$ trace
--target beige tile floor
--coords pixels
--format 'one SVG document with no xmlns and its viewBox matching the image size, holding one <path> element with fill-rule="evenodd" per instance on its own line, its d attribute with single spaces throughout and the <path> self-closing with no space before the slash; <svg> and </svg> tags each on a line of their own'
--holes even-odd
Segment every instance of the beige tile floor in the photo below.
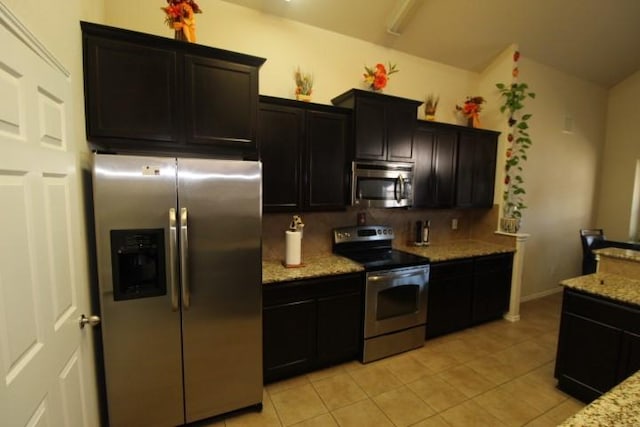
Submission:
<svg viewBox="0 0 640 427">
<path fill-rule="evenodd" d="M 582 408 L 583 404 L 556 389 L 553 373 L 559 323 L 561 297 L 560 293 L 521 304 L 521 321 L 515 323 L 499 320 L 446 336 L 427 341 L 422 348 L 364 365 L 355 361 L 268 385 L 264 389 L 263 411 L 231 416 L 208 425 L 212 427 L 329 426 L 417 426 L 421 427 L 458 426 L 555 426 Z"/>
</svg>

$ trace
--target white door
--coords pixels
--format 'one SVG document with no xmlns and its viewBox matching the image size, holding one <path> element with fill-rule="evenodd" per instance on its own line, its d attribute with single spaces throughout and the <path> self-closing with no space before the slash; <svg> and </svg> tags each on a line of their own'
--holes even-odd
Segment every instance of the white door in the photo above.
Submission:
<svg viewBox="0 0 640 427">
<path fill-rule="evenodd" d="M 91 327 L 79 328 L 80 314 L 89 315 L 86 251 L 83 241 L 78 160 L 72 129 L 71 80 L 62 69 L 55 67 L 55 60 L 34 40 L 32 35 L 8 18 L 6 9 L 0 8 L 0 219 L 1 232 L 0 246 L 0 426 L 93 426 L 98 424 L 96 383 L 93 365 Z"/>
</svg>

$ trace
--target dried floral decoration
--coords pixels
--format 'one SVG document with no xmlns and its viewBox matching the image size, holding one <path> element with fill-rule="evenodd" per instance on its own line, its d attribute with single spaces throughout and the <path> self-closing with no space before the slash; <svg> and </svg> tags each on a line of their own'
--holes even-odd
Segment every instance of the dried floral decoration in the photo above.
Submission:
<svg viewBox="0 0 640 427">
<path fill-rule="evenodd" d="M 295 90 L 296 95 L 305 95 L 309 96 L 312 94 L 312 90 L 314 81 L 313 75 L 309 73 L 305 73 L 301 71 L 299 67 L 298 67 L 294 74 L 296 85 L 296 92 Z"/>
<path fill-rule="evenodd" d="M 366 66 L 364 67 L 366 72 L 363 74 L 365 83 L 368 84 L 371 89 L 376 90 L 381 90 L 386 87 L 390 75 L 394 73 L 399 72 L 395 64 L 388 63 L 388 70 L 383 64 L 379 63 L 373 68 Z"/>
<path fill-rule="evenodd" d="M 192 43 L 196 41 L 195 26 L 195 19 L 194 14 L 203 12 L 194 0 L 167 0 L 168 6 L 160 8 L 165 12 L 165 23 L 176 32 L 176 39 L 185 40 Z"/>
</svg>

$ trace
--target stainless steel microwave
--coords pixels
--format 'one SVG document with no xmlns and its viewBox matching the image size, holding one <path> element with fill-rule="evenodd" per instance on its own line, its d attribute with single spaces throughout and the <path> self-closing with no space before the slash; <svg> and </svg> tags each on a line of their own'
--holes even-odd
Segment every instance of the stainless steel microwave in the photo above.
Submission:
<svg viewBox="0 0 640 427">
<path fill-rule="evenodd" d="M 352 165 L 352 205 L 356 206 L 377 208 L 398 207 L 407 207 L 413 204 L 414 164 L 410 163 L 375 161 L 354 161 Z"/>
</svg>

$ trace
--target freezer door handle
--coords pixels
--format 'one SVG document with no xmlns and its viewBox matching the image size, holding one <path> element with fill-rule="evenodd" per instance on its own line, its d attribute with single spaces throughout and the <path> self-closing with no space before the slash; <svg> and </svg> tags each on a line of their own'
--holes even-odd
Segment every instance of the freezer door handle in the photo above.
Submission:
<svg viewBox="0 0 640 427">
<path fill-rule="evenodd" d="M 181 208 L 180 213 L 180 263 L 182 291 L 182 304 L 185 309 L 189 309 L 190 305 L 189 275 L 188 272 L 188 213 L 187 208 Z"/>
<path fill-rule="evenodd" d="M 179 308 L 179 297 L 177 281 L 178 279 L 178 261 L 177 244 L 176 211 L 174 207 L 169 210 L 169 229 L 170 237 L 169 235 L 170 279 L 171 303 L 172 307 L 172 311 L 177 311 Z"/>
</svg>

